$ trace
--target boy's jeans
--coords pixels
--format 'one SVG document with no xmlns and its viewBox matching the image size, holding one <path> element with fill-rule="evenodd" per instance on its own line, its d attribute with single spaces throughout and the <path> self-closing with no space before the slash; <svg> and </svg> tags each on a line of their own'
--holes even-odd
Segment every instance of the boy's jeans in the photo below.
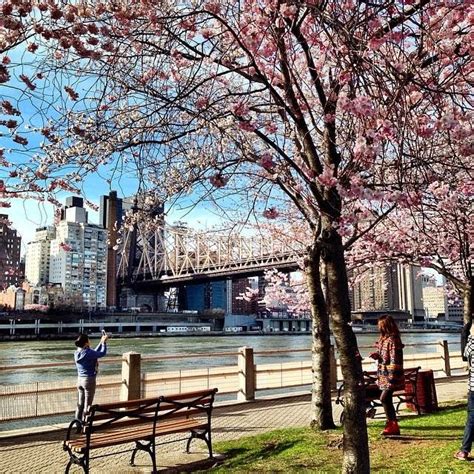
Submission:
<svg viewBox="0 0 474 474">
<path fill-rule="evenodd" d="M 83 419 L 84 408 L 88 408 L 92 403 L 94 398 L 96 387 L 96 377 L 79 377 L 77 382 L 78 398 L 77 406 L 75 414 L 75 418 L 82 421 Z"/>
<path fill-rule="evenodd" d="M 462 445 L 461 450 L 464 452 L 470 452 L 472 447 L 474 431 L 474 391 L 469 391 L 468 393 L 467 418 L 464 433 Z"/>
</svg>

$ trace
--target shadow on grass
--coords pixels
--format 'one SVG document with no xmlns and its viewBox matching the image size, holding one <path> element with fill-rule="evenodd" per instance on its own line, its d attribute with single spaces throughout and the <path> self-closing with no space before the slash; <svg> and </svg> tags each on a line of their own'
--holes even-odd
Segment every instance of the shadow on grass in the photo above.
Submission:
<svg viewBox="0 0 474 474">
<path fill-rule="evenodd" d="M 401 425 L 401 435 L 397 436 L 386 436 L 384 439 L 411 441 L 422 441 L 457 440 L 461 438 L 464 429 L 464 425 L 454 425 L 432 426 L 405 426 Z M 371 429 L 370 433 L 377 438 L 383 436 Z"/>
<path fill-rule="evenodd" d="M 405 426 L 401 425 L 404 432 L 405 431 L 463 431 L 464 429 L 464 424 L 458 424 L 456 425 L 431 426 Z"/>
<path fill-rule="evenodd" d="M 445 441 L 459 440 L 461 439 L 462 433 L 461 434 L 443 435 L 432 435 L 434 436 L 426 435 L 419 435 L 421 436 L 413 435 L 406 435 L 402 434 L 397 436 L 387 436 L 383 439 L 403 442 L 418 441 L 434 441 L 447 440 Z"/>
<path fill-rule="evenodd" d="M 260 446 L 255 446 L 247 448 L 245 447 L 239 447 L 226 450 L 225 454 L 227 467 L 231 467 L 237 465 L 244 465 L 263 461 L 269 458 L 273 458 L 283 452 L 292 448 L 302 442 L 304 439 L 297 439 L 290 441 L 284 441 L 280 442 L 276 441 L 269 441 L 264 443 Z"/>
<path fill-rule="evenodd" d="M 456 423 L 431 425 L 417 425 L 413 424 L 407 425 L 400 423 L 401 435 L 397 436 L 388 436 L 384 439 L 388 439 L 404 441 L 435 441 L 444 440 L 448 441 L 461 439 L 464 428 L 464 423 L 454 424 Z M 382 436 L 372 428 L 369 431 L 372 436 Z M 443 420 L 437 420 L 440 424 Z"/>
<path fill-rule="evenodd" d="M 244 433 L 248 432 L 255 435 L 255 431 L 261 429 L 259 430 L 263 430 L 267 427 L 261 426 L 257 426 L 253 426 L 248 428 L 244 428 L 240 426 L 236 427 L 225 427 L 213 428 L 212 432 L 215 433 Z"/>
</svg>

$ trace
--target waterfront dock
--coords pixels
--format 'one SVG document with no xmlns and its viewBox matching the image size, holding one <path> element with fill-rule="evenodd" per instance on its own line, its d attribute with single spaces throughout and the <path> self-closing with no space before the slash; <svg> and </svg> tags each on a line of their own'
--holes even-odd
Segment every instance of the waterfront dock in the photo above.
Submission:
<svg viewBox="0 0 474 474">
<path fill-rule="evenodd" d="M 218 404 L 213 415 L 213 436 L 214 442 L 241 438 L 281 428 L 309 426 L 310 417 L 310 394 L 308 392 L 287 397 L 258 399 L 254 402 Z M 48 426 L 40 429 L 35 434 L 32 430 L 6 432 L 0 433 L 0 473 L 63 473 L 68 457 L 61 447 L 65 432 L 57 426 Z M 196 442 L 190 456 L 184 454 L 185 441 L 159 446 L 157 459 L 160 472 L 179 472 L 209 468 L 213 464 L 208 462 L 205 445 Z M 92 466 L 92 472 L 109 473 L 129 473 L 150 472 L 151 463 L 146 455 L 142 454 L 137 459 L 137 466 L 132 468 L 128 464 L 129 454 L 118 454 L 113 456 L 94 460 Z M 467 385 L 467 376 L 449 378 L 435 381 L 439 403 L 458 400 L 465 400 Z M 334 404 L 334 418 L 338 420 L 340 407 Z M 462 426 L 456 432 L 453 428 L 452 436 L 462 437 Z M 104 448 L 104 454 L 111 452 Z M 400 424 L 403 429 L 403 416 Z M 77 468 L 72 472 L 80 472 Z"/>
</svg>

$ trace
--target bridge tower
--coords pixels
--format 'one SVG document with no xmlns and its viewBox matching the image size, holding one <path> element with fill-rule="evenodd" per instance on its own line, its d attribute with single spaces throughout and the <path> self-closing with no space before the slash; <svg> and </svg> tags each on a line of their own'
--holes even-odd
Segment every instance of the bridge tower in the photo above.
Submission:
<svg viewBox="0 0 474 474">
<path fill-rule="evenodd" d="M 110 191 L 108 196 L 101 196 L 100 201 L 100 224 L 108 231 L 107 254 L 107 271 L 106 294 L 106 308 L 117 307 L 117 255 L 116 248 L 118 235 L 118 231 L 121 225 L 122 219 L 122 199 L 118 199 L 116 191 Z"/>
</svg>

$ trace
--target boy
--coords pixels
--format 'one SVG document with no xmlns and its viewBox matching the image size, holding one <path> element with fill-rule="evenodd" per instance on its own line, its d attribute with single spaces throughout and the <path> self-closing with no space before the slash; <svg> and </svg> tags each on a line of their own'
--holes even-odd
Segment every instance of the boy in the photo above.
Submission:
<svg viewBox="0 0 474 474">
<path fill-rule="evenodd" d="M 82 422 L 84 412 L 84 408 L 86 408 L 92 404 L 95 395 L 97 368 L 98 364 L 97 360 L 106 355 L 107 349 L 106 343 L 108 336 L 104 334 L 95 350 L 91 349 L 89 338 L 86 334 L 80 334 L 75 343 L 77 349 L 74 355 L 78 376 L 77 386 L 78 394 L 78 401 L 75 416 L 76 420 Z"/>
</svg>

